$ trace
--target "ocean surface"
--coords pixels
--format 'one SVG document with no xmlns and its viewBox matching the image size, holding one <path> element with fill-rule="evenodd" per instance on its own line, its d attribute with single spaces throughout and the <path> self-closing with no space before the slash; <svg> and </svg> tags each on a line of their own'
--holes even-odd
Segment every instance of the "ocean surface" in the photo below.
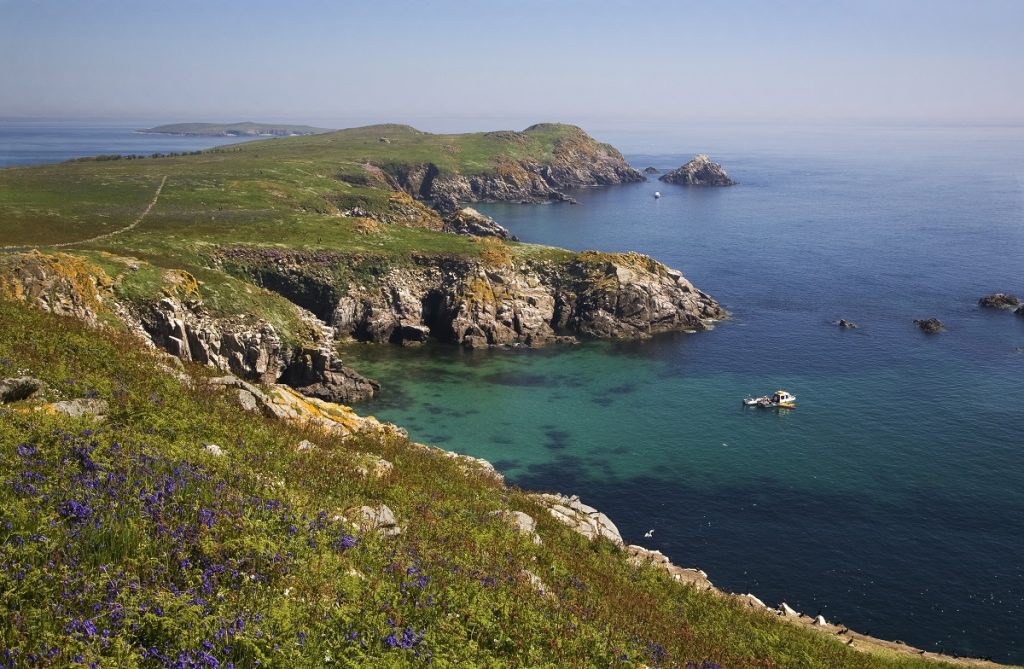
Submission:
<svg viewBox="0 0 1024 669">
<path fill-rule="evenodd" d="M 674 168 L 701 151 L 721 162 L 740 185 L 724 189 L 697 189 L 652 182 L 573 192 L 581 205 L 479 205 L 524 240 L 575 249 L 640 250 L 676 268 L 733 314 L 711 332 L 660 336 L 642 343 L 595 342 L 537 350 L 466 351 L 436 344 L 417 349 L 362 345 L 349 350 L 349 362 L 385 385 L 379 396 L 358 409 L 407 427 L 414 439 L 487 459 L 523 488 L 573 492 L 614 519 L 626 541 L 662 550 L 678 565 L 702 567 L 717 586 L 841 622 L 863 632 L 936 650 L 1024 663 L 1024 318 L 976 307 L 978 297 L 998 290 L 1024 294 L 1024 130 L 1017 128 L 733 126 L 587 128 L 623 149 L 634 167 Z M 102 131 L 93 145 L 80 131 L 35 133 L 36 154 L 9 125 L 0 124 L 0 164 L 43 162 L 92 153 L 109 153 L 144 138 L 126 152 L 186 150 L 179 138 Z M 745 409 L 739 400 L 779 388 L 798 395 L 798 409 L 783 413 Z M 939 317 L 948 331 L 930 337 L 914 327 L 913 318 Z M 841 317 L 860 324 L 857 330 L 841 330 L 831 323 Z"/>
</svg>

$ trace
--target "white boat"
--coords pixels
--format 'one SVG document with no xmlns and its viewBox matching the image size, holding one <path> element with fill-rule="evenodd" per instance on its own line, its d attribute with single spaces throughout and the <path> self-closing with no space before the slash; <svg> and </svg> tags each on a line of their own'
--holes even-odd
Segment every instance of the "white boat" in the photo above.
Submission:
<svg viewBox="0 0 1024 669">
<path fill-rule="evenodd" d="M 659 199 L 661 197 L 661 193 L 657 191 L 655 192 L 654 193 L 654 197 L 655 199 Z"/>
<path fill-rule="evenodd" d="M 795 408 L 796 397 L 787 391 L 778 389 L 775 393 L 769 396 L 755 397 L 748 397 L 743 399 L 742 402 L 745 406 L 755 406 L 763 408 L 791 409 Z"/>
</svg>

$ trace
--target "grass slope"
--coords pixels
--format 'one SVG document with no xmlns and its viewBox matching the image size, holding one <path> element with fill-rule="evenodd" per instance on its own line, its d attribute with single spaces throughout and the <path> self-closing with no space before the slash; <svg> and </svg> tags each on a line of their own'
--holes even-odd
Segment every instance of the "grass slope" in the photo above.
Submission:
<svg viewBox="0 0 1024 669">
<path fill-rule="evenodd" d="M 76 321 L 34 311 L 16 303 L 0 302 L 0 378 L 28 372 L 47 382 L 49 399 L 95 396 L 111 403 L 108 421 L 99 424 L 42 411 L 32 401 L 0 406 L 0 665 L 4 667 L 313 667 L 326 666 L 553 667 L 720 666 L 733 667 L 939 667 L 923 660 L 860 654 L 830 639 L 676 583 L 654 569 L 631 567 L 620 550 L 605 541 L 589 542 L 552 519 L 521 492 L 462 469 L 456 461 L 413 447 L 400 437 L 369 434 L 346 440 L 251 416 L 236 407 L 227 394 L 184 384 L 158 368 L 155 355 L 117 332 L 91 330 Z M 359 531 L 338 518 L 348 508 L 384 503 L 392 507 L 405 531 L 392 539 Z M 519 509 L 537 518 L 540 546 L 491 514 L 498 509 Z M 384 456 L 395 465 L 390 478 L 364 478 L 355 471 L 362 451 Z M 539 594 L 522 572 L 529 569 L 545 583 L 547 594 Z M 304 437 L 317 442 L 317 451 L 299 452 L 295 446 Z M 204 451 L 203 443 L 218 443 L 226 453 L 219 458 Z"/>
</svg>

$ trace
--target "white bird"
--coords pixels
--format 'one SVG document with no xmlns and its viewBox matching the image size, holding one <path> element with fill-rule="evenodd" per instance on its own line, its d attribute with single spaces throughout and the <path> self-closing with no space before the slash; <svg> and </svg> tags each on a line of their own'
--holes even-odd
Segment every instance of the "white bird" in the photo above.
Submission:
<svg viewBox="0 0 1024 669">
<path fill-rule="evenodd" d="M 654 198 L 657 199 L 661 197 L 661 193 L 657 191 L 655 192 L 654 193 Z"/>
<path fill-rule="evenodd" d="M 655 529 L 649 529 L 644 535 L 645 538 L 650 538 L 653 536 L 654 530 Z"/>
</svg>

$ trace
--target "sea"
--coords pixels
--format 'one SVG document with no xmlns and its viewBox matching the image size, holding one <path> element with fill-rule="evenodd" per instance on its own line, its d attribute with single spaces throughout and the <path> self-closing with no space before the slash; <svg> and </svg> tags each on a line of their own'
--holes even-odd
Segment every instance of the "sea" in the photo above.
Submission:
<svg viewBox="0 0 1024 669">
<path fill-rule="evenodd" d="M 732 315 L 705 333 L 661 335 L 641 342 L 591 342 L 540 349 L 467 350 L 435 344 L 413 349 L 359 344 L 346 350 L 350 364 L 384 384 L 379 395 L 357 409 L 406 427 L 416 440 L 490 460 L 518 487 L 574 494 L 611 517 L 626 541 L 662 551 L 677 565 L 702 568 L 716 586 L 848 625 L 857 631 L 933 650 L 1024 664 L 1024 317 L 978 307 L 978 297 L 999 291 L 1024 295 L 1024 127 L 847 124 L 688 124 L 596 124 L 585 129 L 620 148 L 636 168 L 673 169 L 701 151 L 721 163 L 739 185 L 727 188 L 691 188 L 651 181 L 573 191 L 579 205 L 477 204 L 524 241 L 580 250 L 639 250 L 683 272 L 695 285 L 717 298 Z M 0 165 L 48 162 L 95 153 L 189 150 L 225 143 L 223 138 L 184 138 L 134 134 L 134 127 L 0 124 Z M 742 407 L 741 399 L 779 389 L 797 395 L 797 409 L 777 412 Z M 926 335 L 912 321 L 935 316 L 946 325 L 943 333 Z M 839 318 L 856 322 L 857 329 L 838 329 Z"/>
</svg>

